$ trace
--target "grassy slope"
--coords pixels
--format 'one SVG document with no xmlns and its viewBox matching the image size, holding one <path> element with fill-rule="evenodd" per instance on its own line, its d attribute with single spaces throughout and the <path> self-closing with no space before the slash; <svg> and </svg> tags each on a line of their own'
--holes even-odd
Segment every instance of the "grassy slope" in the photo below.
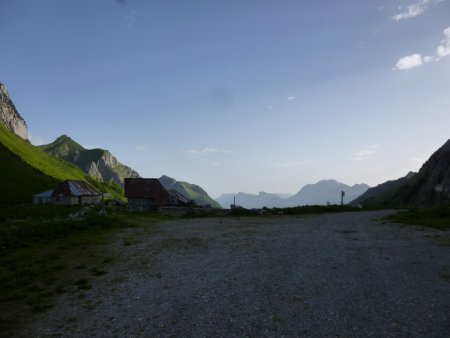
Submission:
<svg viewBox="0 0 450 338">
<path fill-rule="evenodd" d="M 1 124 L 0 125 L 0 142 L 13 153 L 17 155 L 21 160 L 45 174 L 58 180 L 73 179 L 86 180 L 85 175 L 80 169 L 75 166 L 49 155 L 37 147 L 34 146 L 12 133 Z"/>
<path fill-rule="evenodd" d="M 74 179 L 87 181 L 97 189 L 102 192 L 110 192 L 116 198 L 123 198 L 123 192 L 119 186 L 112 184 L 103 184 L 86 175 L 81 169 L 67 162 L 58 159 L 46 153 L 39 148 L 33 145 L 12 133 L 0 123 L 0 145 L 2 145 L 1 162 L 5 162 L 12 161 L 8 164 L 2 164 L 5 171 L 2 170 L 0 176 L 0 184 L 3 186 L 9 186 L 11 190 L 15 185 L 17 196 L 13 197 L 17 201 L 31 201 L 31 194 L 38 193 L 50 189 L 58 181 L 62 181 L 68 179 Z M 3 190 L 1 198 L 8 200 L 7 193 Z M 12 178 L 15 182 L 6 182 Z M 48 178 L 43 179 L 44 175 Z M 8 204 L 13 204 L 12 201 Z"/>
<path fill-rule="evenodd" d="M 0 145 L 0 184 L 2 191 L 0 195 L 0 205 L 11 205 L 25 203 L 30 203 L 32 195 L 36 193 L 48 190 L 53 188 L 58 181 L 53 178 L 46 175 L 24 162 L 1 144 Z"/>
</svg>

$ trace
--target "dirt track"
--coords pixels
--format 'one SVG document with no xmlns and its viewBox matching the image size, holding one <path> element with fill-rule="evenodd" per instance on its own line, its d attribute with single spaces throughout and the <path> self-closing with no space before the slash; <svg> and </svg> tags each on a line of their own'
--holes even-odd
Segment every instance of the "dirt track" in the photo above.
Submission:
<svg viewBox="0 0 450 338">
<path fill-rule="evenodd" d="M 446 337 L 450 331 L 450 233 L 374 221 L 388 212 L 362 212 L 311 216 L 195 219 L 158 224 L 159 229 L 129 229 L 117 237 L 108 250 L 120 258 L 106 274 L 94 280 L 92 289 L 83 291 L 83 296 L 61 295 L 55 307 L 39 317 L 20 332 L 24 336 L 103 336 L 107 337 L 154 336 L 221 336 L 225 337 L 242 336 L 308 336 L 331 337 L 373 336 Z"/>
</svg>

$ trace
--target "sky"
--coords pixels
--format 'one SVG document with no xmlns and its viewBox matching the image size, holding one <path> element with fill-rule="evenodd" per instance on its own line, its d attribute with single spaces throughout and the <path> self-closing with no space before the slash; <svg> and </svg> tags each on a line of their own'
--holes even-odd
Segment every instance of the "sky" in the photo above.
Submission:
<svg viewBox="0 0 450 338">
<path fill-rule="evenodd" d="M 247 192 L 296 193 L 303 185 L 325 179 L 335 179 L 347 184 L 366 183 L 372 186 L 417 171 L 428 157 L 450 138 L 450 0 L 325 0 L 321 1 L 281 0 L 77 0 L 0 0 L 0 82 L 6 85 L 18 110 L 27 122 L 33 145 L 51 142 L 65 133 L 87 148 L 101 147 L 110 150 L 120 161 L 136 170 L 144 177 L 168 176 L 200 185 L 212 196 L 240 191 Z"/>
</svg>

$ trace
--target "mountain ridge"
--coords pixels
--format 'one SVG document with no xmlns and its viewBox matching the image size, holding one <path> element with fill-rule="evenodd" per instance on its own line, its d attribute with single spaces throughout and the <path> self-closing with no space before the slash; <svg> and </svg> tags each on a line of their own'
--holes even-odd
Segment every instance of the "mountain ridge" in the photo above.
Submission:
<svg viewBox="0 0 450 338">
<path fill-rule="evenodd" d="M 241 192 L 235 194 L 231 193 L 223 194 L 215 199 L 224 207 L 228 209 L 233 202 L 233 198 L 236 197 L 236 204 L 248 208 L 277 207 L 292 207 L 302 205 L 310 205 L 317 204 L 321 205 L 332 204 L 340 204 L 340 194 L 342 190 L 346 192 L 346 196 L 344 201 L 350 201 L 360 195 L 370 187 L 365 184 L 357 184 L 350 186 L 333 179 L 327 180 L 321 180 L 313 184 L 308 184 L 302 187 L 298 192 L 287 197 L 282 197 L 275 194 L 269 193 L 262 191 L 257 194 L 249 194 Z"/>
<path fill-rule="evenodd" d="M 166 175 L 164 175 L 159 178 L 159 180 L 166 190 L 174 189 L 186 197 L 191 200 L 194 200 L 197 204 L 202 206 L 207 205 L 217 208 L 221 208 L 220 204 L 209 196 L 205 190 L 198 185 L 189 183 L 187 182 L 179 181 Z"/>
<path fill-rule="evenodd" d="M 405 176 L 399 179 L 385 182 L 369 190 L 351 203 L 354 204 L 360 204 L 366 207 L 423 207 L 438 206 L 448 204 L 450 200 L 450 140 L 447 140 L 442 146 L 431 155 L 429 159 L 425 162 L 417 173 L 410 172 Z"/>
<path fill-rule="evenodd" d="M 48 144 L 39 146 L 42 150 L 51 155 L 71 163 L 75 165 L 88 174 L 104 182 L 113 182 L 122 185 L 125 177 L 140 177 L 138 173 L 134 170 L 118 161 L 109 151 L 101 148 L 87 149 L 82 146 L 67 135 L 60 135 L 54 142 Z"/>
</svg>

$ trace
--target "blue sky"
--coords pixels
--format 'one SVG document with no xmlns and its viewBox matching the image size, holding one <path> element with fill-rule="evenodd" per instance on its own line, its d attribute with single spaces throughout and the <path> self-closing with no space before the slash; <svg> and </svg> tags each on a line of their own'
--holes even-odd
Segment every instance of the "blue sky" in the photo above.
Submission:
<svg viewBox="0 0 450 338">
<path fill-rule="evenodd" d="M 213 197 L 225 192 L 297 192 L 303 185 L 323 179 L 333 178 L 348 184 L 361 183 L 376 184 L 405 175 L 409 170 L 418 170 L 425 159 L 450 137 L 450 28 L 450 0 L 297 1 L 281 0 L 116 1 L 0 0 L 0 29 L 2 36 L 0 59 L 0 81 L 6 85 L 19 111 L 27 121 L 34 145 L 50 142 L 64 133 L 87 147 L 104 147 L 145 177 L 158 177 L 163 174 L 202 185 Z"/>
</svg>

